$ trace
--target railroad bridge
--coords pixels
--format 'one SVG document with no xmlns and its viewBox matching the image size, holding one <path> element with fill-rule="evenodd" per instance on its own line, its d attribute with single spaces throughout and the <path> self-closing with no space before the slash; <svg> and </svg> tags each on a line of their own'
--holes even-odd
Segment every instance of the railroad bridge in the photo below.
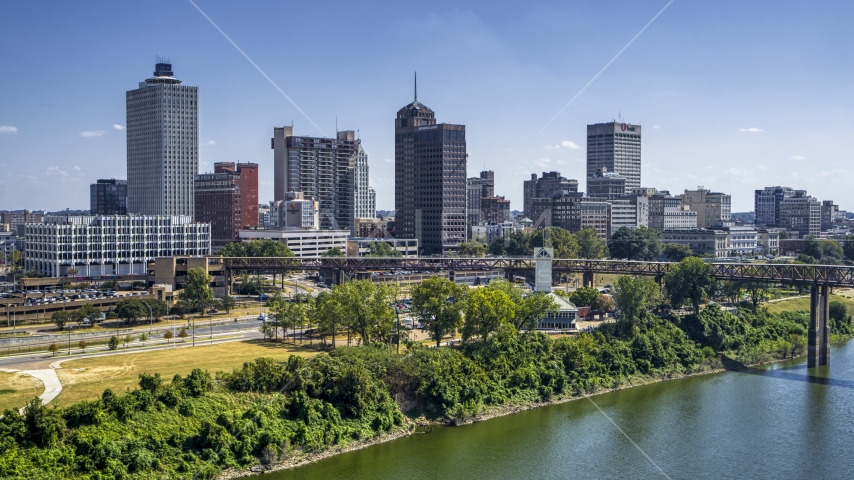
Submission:
<svg viewBox="0 0 854 480">
<path fill-rule="evenodd" d="M 356 276 L 361 272 L 382 271 L 456 271 L 503 270 L 508 277 L 534 271 L 536 259 L 529 257 L 503 257 L 481 258 L 438 257 L 404 258 L 339 257 L 221 257 L 231 285 L 234 271 L 244 271 L 274 273 L 290 271 L 323 270 L 332 272 L 336 284 Z M 854 287 L 854 267 L 840 266 L 813 265 L 733 263 L 712 263 L 712 276 L 722 280 L 748 281 L 808 286 L 810 290 L 810 323 L 808 333 L 808 366 L 812 367 L 829 364 L 829 293 L 831 287 Z M 581 273 L 585 285 L 592 285 L 595 274 L 616 274 L 650 276 L 660 280 L 667 274 L 674 263 L 618 260 L 552 259 L 552 271 L 562 273 Z"/>
</svg>

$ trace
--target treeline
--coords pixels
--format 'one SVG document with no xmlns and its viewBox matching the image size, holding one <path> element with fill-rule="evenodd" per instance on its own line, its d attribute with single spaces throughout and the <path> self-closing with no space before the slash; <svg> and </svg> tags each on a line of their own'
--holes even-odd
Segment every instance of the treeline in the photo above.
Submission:
<svg viewBox="0 0 854 480">
<path fill-rule="evenodd" d="M 213 478 L 225 469 L 270 463 L 408 427 L 407 416 L 457 423 L 506 404 L 531 405 L 661 378 L 670 378 L 720 367 L 722 355 L 747 363 L 795 356 L 804 353 L 808 315 L 801 313 L 772 314 L 748 303 L 733 314 L 711 304 L 698 313 L 681 317 L 667 314 L 662 305 L 675 298 L 687 304 L 705 297 L 710 281 L 691 257 L 664 282 L 685 282 L 684 291 L 663 291 L 655 281 L 621 276 L 613 287 L 619 316 L 617 322 L 603 324 L 594 332 L 556 338 L 525 328 L 526 322 L 542 313 L 543 305 L 524 305 L 506 283 L 466 292 L 436 278 L 412 296 L 418 318 L 432 317 L 437 325 L 451 325 L 461 330 L 464 340 L 459 346 L 433 348 L 411 341 L 400 355 L 392 348 L 394 313 L 384 310 L 357 335 L 364 343 L 358 347 L 333 349 L 309 359 L 293 356 L 286 363 L 260 358 L 214 378 L 200 369 L 166 383 L 157 375 L 140 374 L 139 389 L 121 395 L 107 389 L 99 400 L 79 403 L 66 408 L 43 407 L 37 400 L 27 405 L 23 414 L 8 409 L 0 420 L 0 478 Z M 336 298 L 324 299 L 340 321 L 375 318 L 372 309 L 387 306 L 395 291 L 367 291 L 363 284 L 352 282 L 340 286 L 354 302 L 337 304 Z M 852 334 L 851 318 L 843 304 L 831 304 L 833 334 Z M 363 299 L 361 311 L 352 311 L 358 298 Z"/>
</svg>

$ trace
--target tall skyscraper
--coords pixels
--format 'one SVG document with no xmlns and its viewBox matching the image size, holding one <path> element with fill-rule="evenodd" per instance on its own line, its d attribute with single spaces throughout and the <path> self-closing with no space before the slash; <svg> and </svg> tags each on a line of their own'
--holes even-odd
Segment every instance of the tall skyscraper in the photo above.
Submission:
<svg viewBox="0 0 854 480">
<path fill-rule="evenodd" d="M 154 215 L 194 215 L 194 179 L 198 171 L 198 87 L 182 85 L 182 81 L 174 78 L 169 60 L 158 60 L 153 77 L 139 83 L 138 89 L 128 91 L 126 95 L 128 213 Z"/>
<path fill-rule="evenodd" d="M 616 122 L 587 125 L 587 178 L 595 177 L 598 168 L 606 167 L 608 172 L 613 172 L 626 178 L 626 191 L 641 187 L 641 126 Z"/>
<path fill-rule="evenodd" d="M 90 184 L 90 215 L 127 215 L 127 180 L 105 179 L 100 179 L 94 184 Z"/>
<path fill-rule="evenodd" d="M 368 155 L 359 143 L 356 154 L 356 160 L 354 170 L 353 194 L 354 214 L 356 218 L 373 218 L 375 215 L 375 208 L 371 203 L 376 200 L 371 198 L 373 191 L 369 186 L 369 174 Z"/>
<path fill-rule="evenodd" d="M 554 197 L 571 193 L 576 193 L 578 190 L 578 180 L 563 177 L 559 172 L 554 171 L 550 172 L 543 172 L 542 177 L 538 179 L 537 174 L 531 174 L 531 180 L 524 181 L 524 203 L 523 207 L 525 216 L 535 221 L 541 213 L 542 204 L 549 203 Z M 548 202 L 537 202 L 537 199 L 548 199 Z M 539 207 L 534 204 L 541 203 Z"/>
<path fill-rule="evenodd" d="M 361 146 L 360 140 L 356 139 L 354 130 L 337 132 L 336 138 L 325 138 L 294 136 L 292 126 L 280 128 L 275 128 L 271 146 L 274 151 L 274 201 L 285 200 L 286 192 L 302 192 L 306 199 L 319 202 L 320 229 L 349 229 L 353 232 L 355 212 L 354 206 L 355 176 L 357 160 Z M 367 154 L 361 149 L 365 163 L 367 169 Z"/>
<path fill-rule="evenodd" d="M 433 110 L 418 102 L 416 87 L 415 100 L 398 111 L 395 121 L 395 209 L 396 235 L 400 238 L 417 238 L 424 253 L 441 253 L 466 240 L 466 150 L 465 125 L 437 124 Z"/>
</svg>

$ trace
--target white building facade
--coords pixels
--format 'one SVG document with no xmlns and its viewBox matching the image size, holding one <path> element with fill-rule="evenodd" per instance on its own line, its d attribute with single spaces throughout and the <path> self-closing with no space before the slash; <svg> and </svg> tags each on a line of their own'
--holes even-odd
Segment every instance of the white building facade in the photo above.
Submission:
<svg viewBox="0 0 854 480">
<path fill-rule="evenodd" d="M 27 255 L 24 268 L 49 276 L 65 276 L 72 267 L 82 276 L 97 276 L 147 273 L 147 263 L 158 257 L 182 256 L 197 257 L 211 254 L 211 239 L 210 224 L 193 222 L 190 216 L 160 216 L 47 216 L 40 224 L 26 224 Z"/>
<path fill-rule="evenodd" d="M 173 77 L 171 65 L 168 61 L 156 64 L 155 76 L 139 83 L 139 88 L 126 92 L 127 184 L 127 210 L 129 214 L 158 215 L 186 215 L 193 219 L 195 202 L 194 193 L 194 180 L 198 170 L 198 87 L 182 85 L 180 80 Z"/>
</svg>

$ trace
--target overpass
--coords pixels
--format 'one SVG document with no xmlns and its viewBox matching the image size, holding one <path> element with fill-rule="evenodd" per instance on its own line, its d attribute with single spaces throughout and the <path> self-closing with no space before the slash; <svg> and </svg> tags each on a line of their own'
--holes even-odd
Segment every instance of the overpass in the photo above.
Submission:
<svg viewBox="0 0 854 480">
<path fill-rule="evenodd" d="M 409 258 L 330 257 L 221 257 L 230 285 L 233 278 L 232 271 L 277 272 L 315 270 L 333 271 L 334 284 L 354 277 L 360 272 L 383 271 L 407 271 L 430 272 L 463 270 L 468 271 L 502 269 L 508 277 L 535 271 L 535 261 L 534 257 L 498 257 L 488 258 L 434 257 Z M 834 287 L 854 287 L 854 267 L 822 265 L 730 263 L 712 263 L 712 277 L 722 280 L 773 283 L 808 286 L 811 290 L 810 305 L 810 324 L 808 332 L 808 367 L 829 364 L 829 288 Z M 645 276 L 651 276 L 660 281 L 670 270 L 675 263 L 619 260 L 552 259 L 552 271 L 560 273 L 581 273 L 585 285 L 592 285 L 595 273 Z"/>
</svg>

